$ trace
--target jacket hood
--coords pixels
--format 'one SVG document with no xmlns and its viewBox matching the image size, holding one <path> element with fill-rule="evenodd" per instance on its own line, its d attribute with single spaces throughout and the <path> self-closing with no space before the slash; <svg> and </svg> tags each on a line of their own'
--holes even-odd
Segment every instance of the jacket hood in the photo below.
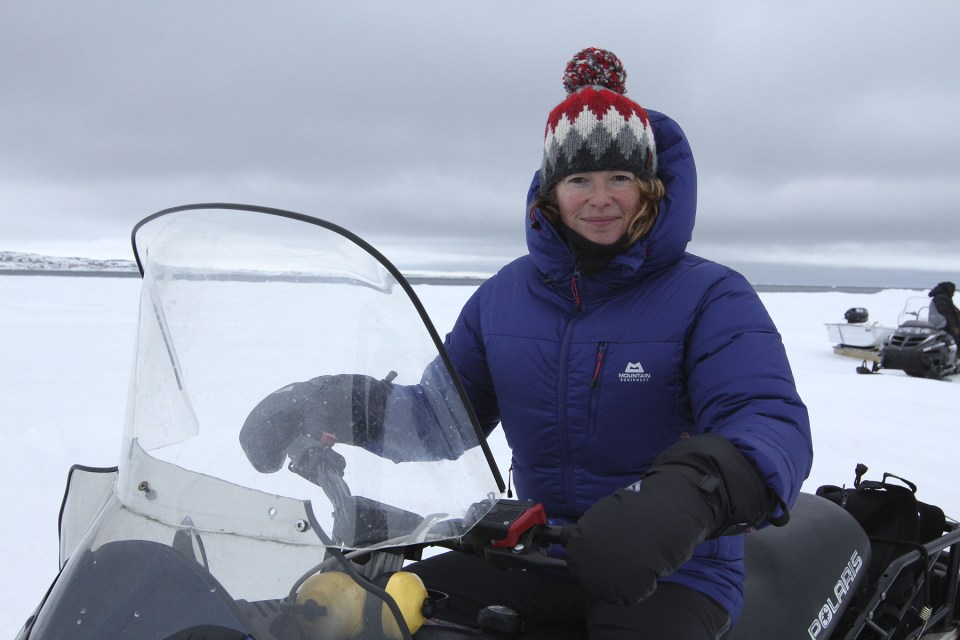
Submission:
<svg viewBox="0 0 960 640">
<path fill-rule="evenodd" d="M 649 233 L 613 259 L 607 267 L 594 277 L 611 285 L 620 285 L 648 273 L 667 268 L 681 259 L 692 236 L 696 211 L 696 170 L 691 148 L 680 126 L 666 115 L 647 109 L 659 154 L 657 176 L 666 184 L 666 195 L 660 203 L 660 211 L 654 227 Z M 525 213 L 527 246 L 534 263 L 545 276 L 563 280 L 574 272 L 573 255 L 552 223 L 538 209 L 529 214 Z M 540 184 L 540 172 L 536 171 L 527 194 L 527 212 L 535 198 Z"/>
<path fill-rule="evenodd" d="M 933 297 L 940 294 L 944 294 L 948 297 L 952 298 L 956 290 L 956 285 L 952 282 L 946 281 L 937 284 L 929 293 L 927 297 Z"/>
</svg>

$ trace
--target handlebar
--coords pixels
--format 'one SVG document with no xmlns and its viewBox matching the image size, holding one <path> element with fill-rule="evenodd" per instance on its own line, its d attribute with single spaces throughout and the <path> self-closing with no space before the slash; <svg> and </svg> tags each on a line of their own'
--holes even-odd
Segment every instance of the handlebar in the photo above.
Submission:
<svg viewBox="0 0 960 640">
<path fill-rule="evenodd" d="M 464 537 L 446 542 L 443 546 L 456 550 L 481 556 L 496 566 L 507 568 L 519 568 L 535 566 L 546 567 L 567 567 L 563 552 L 557 553 L 559 547 L 565 547 L 576 525 L 552 525 L 548 523 L 542 504 L 529 501 L 499 500 L 474 525 Z"/>
<path fill-rule="evenodd" d="M 500 499 L 495 501 L 487 500 L 474 504 L 460 523 L 470 529 L 462 537 L 450 539 L 440 545 L 451 549 L 485 557 L 492 564 L 503 567 L 518 567 L 541 566 L 566 567 L 566 562 L 562 548 L 566 547 L 575 525 L 554 525 L 549 523 L 543 505 L 529 500 Z M 381 511 L 388 509 L 387 505 L 351 495 L 344 479 L 346 459 L 332 448 L 337 442 L 336 436 L 323 432 L 319 440 L 306 435 L 300 435 L 288 446 L 289 470 L 320 486 L 339 514 L 334 524 L 333 540 L 343 540 L 353 536 L 357 516 L 371 501 Z M 439 522 L 435 526 L 449 526 L 449 522 Z"/>
<path fill-rule="evenodd" d="M 563 525 L 546 525 L 538 534 L 539 539 L 548 544 L 555 544 L 566 547 L 570 537 L 575 529 L 575 525 L 569 524 Z"/>
</svg>

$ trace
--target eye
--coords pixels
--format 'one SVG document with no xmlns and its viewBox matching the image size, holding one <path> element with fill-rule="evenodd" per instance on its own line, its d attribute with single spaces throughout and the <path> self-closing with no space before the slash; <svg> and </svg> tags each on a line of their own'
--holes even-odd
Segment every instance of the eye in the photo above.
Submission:
<svg viewBox="0 0 960 640">
<path fill-rule="evenodd" d="M 564 179 L 564 184 L 575 185 L 582 185 L 587 183 L 588 181 L 585 176 L 579 175 L 574 174 Z"/>
<path fill-rule="evenodd" d="M 612 182 L 623 183 L 631 183 L 635 180 L 633 174 L 629 173 L 617 173 L 610 177 Z"/>
</svg>

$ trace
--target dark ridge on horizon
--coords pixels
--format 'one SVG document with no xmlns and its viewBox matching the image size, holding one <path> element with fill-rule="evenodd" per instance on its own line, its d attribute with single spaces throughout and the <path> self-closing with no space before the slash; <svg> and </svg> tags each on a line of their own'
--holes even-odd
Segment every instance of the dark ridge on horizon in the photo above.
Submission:
<svg viewBox="0 0 960 640">
<path fill-rule="evenodd" d="M 772 284 L 763 284 L 751 283 L 757 292 L 805 292 L 814 293 L 831 292 L 854 293 L 875 293 L 888 289 L 912 289 L 923 290 L 923 287 L 836 285 Z M 139 278 L 141 274 L 137 271 L 83 270 L 77 269 L 64 270 L 44 269 L 0 269 L 0 275 L 19 276 L 99 277 L 104 278 Z M 488 278 L 480 276 L 470 276 L 416 275 L 404 274 L 408 282 L 413 285 L 464 286 L 479 286 Z"/>
<path fill-rule="evenodd" d="M 746 263 L 742 264 L 728 263 L 728 265 L 743 274 L 758 292 L 827 292 L 872 293 L 887 289 L 928 290 L 944 279 L 960 283 L 960 272 L 941 272 L 919 269 L 897 269 L 881 267 L 828 267 L 801 265 Z M 76 257 L 56 257 L 0 250 L 0 275 L 103 277 L 111 278 L 140 277 L 134 261 L 113 259 L 105 260 Z M 411 284 L 420 285 L 477 286 L 491 276 L 483 270 L 451 269 L 449 275 L 440 270 L 400 269 Z"/>
</svg>

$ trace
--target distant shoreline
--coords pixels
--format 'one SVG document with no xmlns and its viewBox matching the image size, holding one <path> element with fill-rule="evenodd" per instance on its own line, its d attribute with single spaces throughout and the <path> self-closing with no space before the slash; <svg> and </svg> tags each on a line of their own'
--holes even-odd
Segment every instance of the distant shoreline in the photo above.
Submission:
<svg viewBox="0 0 960 640">
<path fill-rule="evenodd" d="M 886 289 L 908 289 L 924 290 L 916 287 L 896 287 L 837 285 L 765 284 L 752 283 L 756 292 L 805 292 L 814 293 L 833 292 L 866 294 L 877 293 Z M 48 276 L 71 277 L 128 278 L 140 278 L 139 271 L 133 271 L 28 269 L 0 269 L 0 276 Z M 471 286 L 479 286 L 489 277 L 479 276 L 408 275 L 404 274 L 410 285 Z"/>
<path fill-rule="evenodd" d="M 136 271 L 80 270 L 30 269 L 0 269 L 0 275 L 29 276 L 90 277 L 117 278 L 140 278 L 140 273 Z M 453 286 L 477 286 L 487 280 L 489 276 L 454 276 L 432 275 L 410 275 L 404 274 L 410 284 L 446 285 Z"/>
<path fill-rule="evenodd" d="M 89 277 L 123 278 L 140 277 L 139 271 L 76 270 L 36 269 L 0 269 L 0 276 L 5 275 L 28 276 L 66 276 Z"/>
<path fill-rule="evenodd" d="M 811 265 L 779 263 L 727 262 L 725 266 L 742 274 L 760 292 L 828 292 L 873 293 L 885 290 L 910 290 L 927 291 L 941 281 L 960 282 L 960 272 L 952 269 L 934 270 L 907 265 L 892 267 L 879 263 L 864 265 Z M 0 274 L 36 276 L 123 278 L 139 277 L 137 264 L 132 260 L 112 259 L 105 260 L 79 257 L 59 257 L 0 250 Z M 428 266 L 410 262 L 403 266 L 395 265 L 412 285 L 478 286 L 492 276 L 499 267 L 434 262 Z"/>
</svg>

